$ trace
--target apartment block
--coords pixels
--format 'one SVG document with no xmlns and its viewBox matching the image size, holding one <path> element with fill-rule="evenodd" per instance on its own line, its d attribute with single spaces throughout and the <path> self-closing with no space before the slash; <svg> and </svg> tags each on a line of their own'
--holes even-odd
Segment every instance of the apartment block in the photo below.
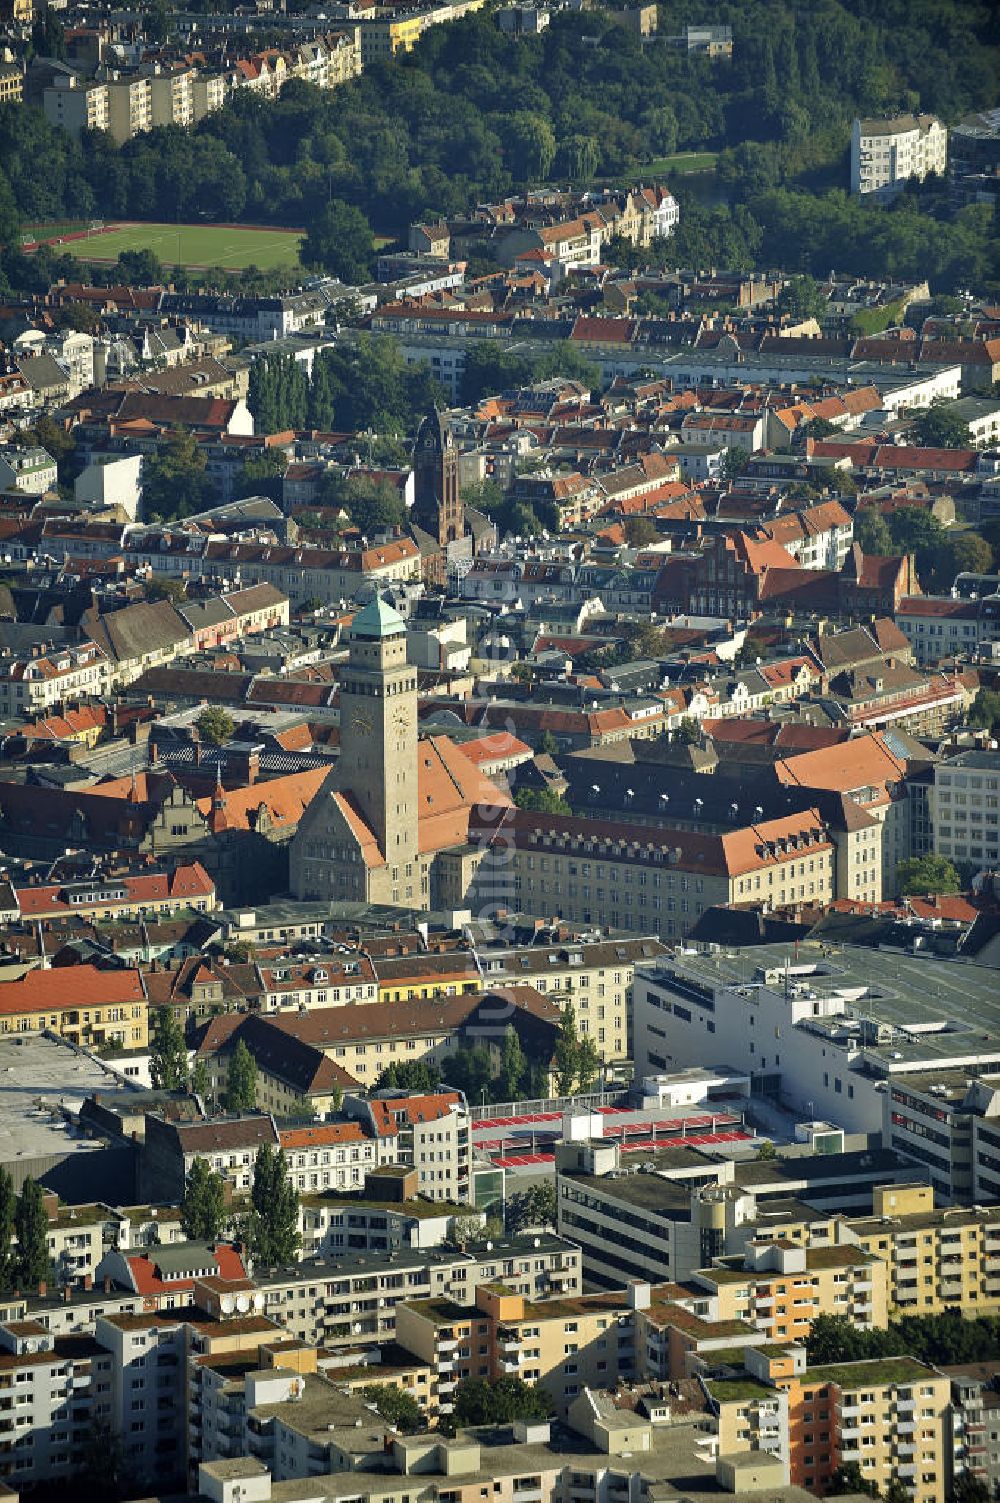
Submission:
<svg viewBox="0 0 1000 1503">
<path fill-rule="evenodd" d="M 114 79 L 107 84 L 108 98 L 108 130 L 118 145 L 122 145 L 135 135 L 150 130 L 153 124 L 151 82 L 148 77 L 122 77 Z"/>
<path fill-rule="evenodd" d="M 947 130 L 936 117 L 929 115 L 905 115 L 889 119 L 855 119 L 852 128 L 851 151 L 851 191 L 862 195 L 871 194 L 887 199 L 897 193 L 905 182 L 912 179 L 921 180 L 930 173 L 944 174 L 947 162 Z"/>
<path fill-rule="evenodd" d="M 203 1158 L 212 1170 L 222 1175 L 236 1195 L 246 1196 L 250 1189 L 257 1152 L 264 1143 L 275 1149 L 280 1147 L 279 1133 L 271 1116 L 258 1113 L 201 1122 L 173 1122 L 151 1114 L 146 1117 L 141 1173 L 145 1193 L 151 1201 L 179 1203 L 183 1198 L 187 1179 L 196 1158 Z"/>
<path fill-rule="evenodd" d="M 483 1220 L 468 1204 L 431 1201 L 419 1195 L 417 1170 L 391 1167 L 369 1174 L 362 1195 L 308 1194 L 301 1199 L 300 1224 L 303 1256 L 335 1257 L 345 1251 L 391 1253 L 399 1250 L 438 1247 L 448 1240 L 456 1218 Z"/>
<path fill-rule="evenodd" d="M 140 1051 L 148 1046 L 148 1007 L 140 976 L 136 970 L 102 970 L 88 964 L 71 967 L 29 971 L 16 980 L 0 983 L 0 1033 L 17 1034 L 55 1032 L 73 1044 L 93 1047 L 112 1043 Z"/>
<path fill-rule="evenodd" d="M 1000 1488 L 1000 1365 L 995 1363 L 977 1364 L 941 1366 L 951 1383 L 950 1429 L 951 1433 L 951 1464 L 954 1477 L 966 1472 L 986 1486 L 991 1497 L 997 1496 Z"/>
<path fill-rule="evenodd" d="M 795 1240 L 812 1250 L 849 1249 L 884 1264 L 886 1308 L 895 1315 L 937 1315 L 952 1311 L 968 1316 L 1000 1310 L 1000 1206 L 978 1206 L 971 1208 L 935 1208 L 933 1190 L 926 1184 L 886 1184 L 872 1190 L 872 1215 L 856 1217 L 804 1218 L 796 1227 L 778 1213 L 768 1218 L 766 1237 L 778 1241 Z"/>
<path fill-rule="evenodd" d="M 625 1292 L 557 1298 L 536 1304 L 499 1286 L 479 1286 L 473 1310 L 443 1299 L 402 1304 L 397 1312 L 397 1340 L 430 1366 L 437 1375 L 438 1407 L 449 1413 L 456 1384 L 464 1378 L 496 1379 L 513 1374 L 530 1383 L 540 1382 L 552 1397 L 561 1418 L 567 1417 L 571 1403 L 586 1387 L 605 1388 L 636 1375 L 636 1340 L 634 1315 Z"/>
<path fill-rule="evenodd" d="M 934 850 L 960 867 L 976 871 L 995 866 L 1000 858 L 1000 753 L 988 750 L 961 752 L 934 767 L 930 806 L 933 830 Z"/>
<path fill-rule="evenodd" d="M 381 1093 L 372 1099 L 349 1095 L 344 1098 L 343 1109 L 346 1115 L 360 1121 L 366 1132 L 377 1142 L 380 1162 L 416 1171 L 417 1191 L 431 1201 L 453 1203 L 470 1201 L 472 1197 L 472 1150 L 469 1112 L 464 1100 L 457 1092 L 442 1091 L 431 1095 L 416 1095 Z"/>
<path fill-rule="evenodd" d="M 110 125 L 109 87 L 104 83 L 88 83 L 78 74 L 56 75 L 52 84 L 43 91 L 43 110 L 50 122 L 65 129 L 70 135 L 79 136 L 84 130 L 108 130 Z"/>
<path fill-rule="evenodd" d="M 749 1242 L 744 1256 L 718 1260 L 713 1266 L 694 1273 L 693 1283 L 711 1293 L 710 1319 L 722 1321 L 744 1321 L 765 1333 L 768 1342 L 806 1341 L 813 1321 L 820 1315 L 843 1316 L 855 1327 L 884 1329 L 888 1323 L 888 1281 L 886 1264 L 862 1247 L 842 1245 L 825 1248 L 806 1248 L 763 1239 Z"/>
<path fill-rule="evenodd" d="M 665 951 L 662 942 L 653 934 L 644 938 L 623 937 L 612 941 L 584 941 L 555 945 L 534 945 L 517 949 L 479 952 L 479 963 L 486 981 L 491 984 L 532 984 L 561 1008 L 570 1005 L 579 1033 L 588 1035 L 594 1042 L 603 1061 L 614 1064 L 631 1058 L 631 1016 L 633 979 L 636 964 L 649 962 Z"/>
<path fill-rule="evenodd" d="M 398 1307 L 396 1331 L 398 1344 L 429 1366 L 431 1373 L 431 1398 L 437 1412 L 446 1415 L 453 1412 L 455 1392 L 459 1382 L 470 1379 L 485 1380 L 491 1376 L 491 1322 L 486 1311 L 480 1308 L 478 1294 L 476 1305 L 471 1307 L 460 1305 L 448 1299 L 434 1299 L 411 1303 L 405 1302 Z"/>
<path fill-rule="evenodd" d="M 891 1478 L 899 1477 L 916 1503 L 943 1503 L 948 1482 L 947 1450 L 950 1385 L 947 1376 L 911 1358 L 901 1357 L 812 1368 L 806 1367 L 804 1347 L 744 1351 L 745 1375 L 731 1380 L 709 1380 L 708 1389 L 718 1412 L 719 1449 L 722 1454 L 754 1448 L 772 1452 L 788 1462 L 791 1483 L 823 1495 L 839 1467 L 856 1462 L 864 1478 L 882 1491 Z"/>
<path fill-rule="evenodd" d="M 911 644 L 915 660 L 920 666 L 933 666 L 946 659 L 992 657 L 1000 640 L 1000 598 L 995 594 L 987 594 L 979 598 L 969 599 L 947 596 L 906 596 L 901 602 L 895 621 Z"/>
<path fill-rule="evenodd" d="M 0 659 L 0 713 L 30 716 L 91 696 L 95 697 L 107 693 L 111 680 L 111 666 L 105 654 L 93 642 L 79 645 L 73 644 L 48 653 L 39 649 L 28 654 L 11 654 Z"/>
<path fill-rule="evenodd" d="M 195 69 L 177 68 L 164 71 L 156 71 L 148 75 L 149 114 L 152 127 L 168 125 L 188 126 L 195 122 L 193 82 L 196 76 Z"/>
<path fill-rule="evenodd" d="M 34 1320 L 22 1319 L 0 1323 L 0 1490 L 17 1489 L 29 1484 L 66 1483 L 79 1468 L 81 1454 L 95 1422 L 110 1423 L 111 1359 L 92 1336 L 53 1336 Z"/>
<path fill-rule="evenodd" d="M 151 1486 L 170 1476 L 179 1482 L 183 1475 L 183 1418 L 185 1411 L 185 1370 L 187 1335 L 183 1318 L 164 1313 L 156 1317 L 123 1315 L 102 1317 L 96 1322 L 95 1333 L 99 1345 L 111 1355 L 110 1428 L 120 1438 L 125 1464 L 136 1481 Z"/>
<path fill-rule="evenodd" d="M 578 1294 L 582 1288 L 581 1251 L 562 1237 L 547 1235 L 477 1245 L 463 1252 L 451 1247 L 383 1253 L 344 1253 L 330 1260 L 313 1259 L 287 1270 L 255 1270 L 255 1284 L 262 1312 L 280 1323 L 296 1339 L 338 1350 L 361 1342 L 396 1340 L 396 1308 L 405 1301 L 446 1298 L 459 1305 L 472 1306 L 478 1284 L 499 1281 L 532 1300 Z M 218 1312 L 218 1297 L 208 1291 L 200 1300 L 207 1309 Z"/>
<path fill-rule="evenodd" d="M 360 1124 L 353 1122 L 329 1122 L 320 1124 L 279 1129 L 280 1145 L 285 1154 L 287 1171 L 300 1196 L 310 1195 L 319 1201 L 323 1192 L 340 1193 L 358 1189 L 378 1165 L 378 1141 L 365 1136 Z M 324 1219 L 322 1237 L 330 1226 Z M 313 1223 L 318 1231 L 320 1222 Z"/>
</svg>

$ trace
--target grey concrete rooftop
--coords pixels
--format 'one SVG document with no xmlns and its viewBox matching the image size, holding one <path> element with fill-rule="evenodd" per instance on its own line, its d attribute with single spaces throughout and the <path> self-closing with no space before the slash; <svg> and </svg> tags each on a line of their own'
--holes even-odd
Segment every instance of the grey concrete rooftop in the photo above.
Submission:
<svg viewBox="0 0 1000 1503">
<path fill-rule="evenodd" d="M 34 1160 L 50 1155 L 64 1156 L 70 1152 L 95 1152 L 107 1146 L 102 1141 L 90 1139 L 68 1125 L 62 1113 L 76 1114 L 89 1094 L 96 1090 L 115 1088 L 121 1083 L 95 1061 L 57 1040 L 34 1035 L 0 1038 L 0 1162 L 11 1165 L 20 1159 Z"/>
</svg>

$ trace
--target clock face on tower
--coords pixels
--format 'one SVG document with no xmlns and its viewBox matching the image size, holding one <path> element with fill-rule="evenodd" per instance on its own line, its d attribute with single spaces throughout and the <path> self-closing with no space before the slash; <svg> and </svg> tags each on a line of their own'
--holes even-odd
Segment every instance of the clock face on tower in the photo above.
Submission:
<svg viewBox="0 0 1000 1503">
<path fill-rule="evenodd" d="M 409 727 L 409 714 L 404 708 L 396 712 L 394 719 L 396 727 L 401 731 L 406 731 Z"/>
<path fill-rule="evenodd" d="M 353 716 L 351 724 L 354 731 L 361 735 L 370 735 L 373 729 L 371 720 L 365 715 L 361 713 L 357 713 Z"/>
</svg>

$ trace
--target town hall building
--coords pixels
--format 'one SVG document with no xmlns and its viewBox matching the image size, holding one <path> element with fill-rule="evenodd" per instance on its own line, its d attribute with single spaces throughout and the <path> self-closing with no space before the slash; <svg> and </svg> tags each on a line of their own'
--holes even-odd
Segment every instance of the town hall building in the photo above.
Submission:
<svg viewBox="0 0 1000 1503">
<path fill-rule="evenodd" d="M 457 745 L 444 736 L 418 737 L 417 669 L 407 661 L 406 625 L 402 617 L 376 593 L 356 615 L 351 626 L 349 659 L 340 681 L 340 757 L 301 818 L 290 856 L 290 887 L 295 898 L 384 903 L 425 910 L 460 907 L 471 887 L 483 852 L 474 836 L 494 808 L 497 820 L 511 804 L 510 796 L 483 775 Z"/>
</svg>

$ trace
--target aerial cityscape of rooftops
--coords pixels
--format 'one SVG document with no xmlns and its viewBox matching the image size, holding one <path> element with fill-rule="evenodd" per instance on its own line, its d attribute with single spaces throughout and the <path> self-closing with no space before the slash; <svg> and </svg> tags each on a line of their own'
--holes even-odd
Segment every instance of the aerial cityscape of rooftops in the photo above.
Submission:
<svg viewBox="0 0 1000 1503">
<path fill-rule="evenodd" d="M 1000 1498 L 1000 10 L 983 0 L 0 0 L 0 1503 L 812 1503 L 989 1503 Z"/>
</svg>

